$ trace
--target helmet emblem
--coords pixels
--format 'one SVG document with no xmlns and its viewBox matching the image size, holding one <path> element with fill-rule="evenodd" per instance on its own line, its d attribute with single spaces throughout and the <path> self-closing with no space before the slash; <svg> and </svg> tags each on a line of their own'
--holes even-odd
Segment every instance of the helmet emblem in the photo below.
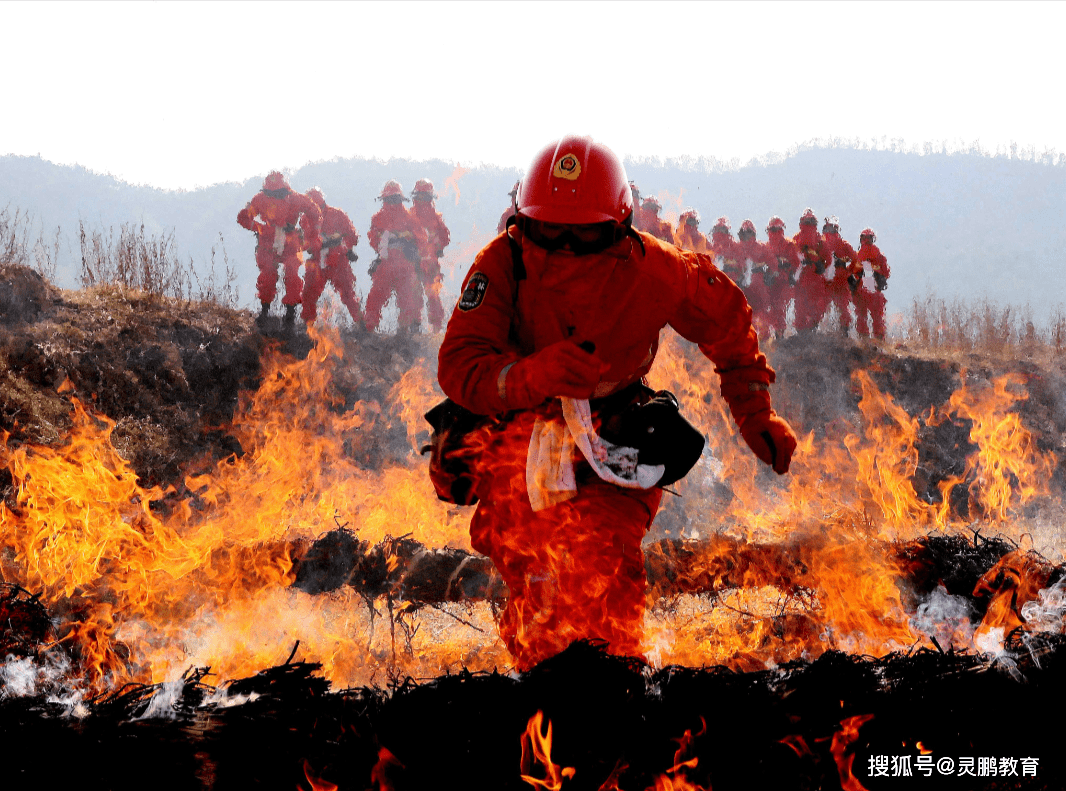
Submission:
<svg viewBox="0 0 1066 791">
<path fill-rule="evenodd" d="M 553 176 L 570 180 L 575 180 L 580 176 L 581 168 L 579 161 L 573 154 L 564 154 L 556 163 L 553 169 Z"/>
</svg>

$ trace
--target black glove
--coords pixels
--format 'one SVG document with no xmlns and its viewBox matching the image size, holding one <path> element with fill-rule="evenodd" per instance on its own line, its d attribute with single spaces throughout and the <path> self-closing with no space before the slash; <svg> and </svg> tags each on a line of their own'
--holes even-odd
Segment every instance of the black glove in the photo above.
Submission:
<svg viewBox="0 0 1066 791">
<path fill-rule="evenodd" d="M 368 274 L 373 275 L 376 270 L 380 265 L 383 262 L 379 255 L 378 257 L 375 257 L 368 268 Z"/>
<path fill-rule="evenodd" d="M 883 273 L 878 272 L 873 273 L 873 274 L 877 290 L 879 291 L 883 291 L 887 289 L 887 278 Z"/>
<path fill-rule="evenodd" d="M 351 249 L 349 249 L 346 254 L 349 261 L 355 263 L 358 259 L 358 255 Z"/>
<path fill-rule="evenodd" d="M 767 268 L 762 271 L 764 283 L 767 288 L 770 288 L 777 276 L 777 273 L 774 272 Z"/>
<path fill-rule="evenodd" d="M 843 259 L 834 257 L 834 266 L 837 268 L 845 268 L 848 262 Z"/>
<path fill-rule="evenodd" d="M 860 278 L 854 274 L 850 274 L 848 277 L 848 285 L 851 291 L 854 292 L 858 289 Z"/>
<path fill-rule="evenodd" d="M 814 262 L 815 270 L 818 275 L 823 275 L 826 269 L 824 261 L 819 259 Z"/>
</svg>

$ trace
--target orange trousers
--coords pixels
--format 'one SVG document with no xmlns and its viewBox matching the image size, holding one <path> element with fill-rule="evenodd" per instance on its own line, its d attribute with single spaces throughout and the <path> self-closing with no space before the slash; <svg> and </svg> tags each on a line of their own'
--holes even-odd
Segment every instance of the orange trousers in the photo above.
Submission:
<svg viewBox="0 0 1066 791">
<path fill-rule="evenodd" d="M 491 558 L 509 588 L 510 596 L 499 623 L 500 634 L 519 670 L 523 671 L 567 648 L 575 639 L 596 638 L 606 641 L 609 653 L 641 658 L 646 589 L 646 579 L 641 542 L 657 510 L 662 490 L 629 490 L 596 479 L 579 485 L 576 497 L 538 512 L 532 510 L 525 487 L 525 456 L 518 457 L 501 463 L 498 457 L 477 488 L 482 497 L 470 527 L 473 548 Z"/>
</svg>

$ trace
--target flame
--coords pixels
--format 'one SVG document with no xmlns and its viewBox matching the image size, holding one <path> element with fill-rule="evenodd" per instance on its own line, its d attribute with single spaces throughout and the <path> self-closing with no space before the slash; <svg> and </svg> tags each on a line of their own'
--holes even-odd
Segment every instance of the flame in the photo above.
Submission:
<svg viewBox="0 0 1066 791">
<path fill-rule="evenodd" d="M 405 766 L 385 747 L 381 746 L 378 752 L 378 760 L 371 772 L 371 781 L 375 786 L 375 791 L 395 791 L 395 787 L 390 779 L 390 775 Z"/>
<path fill-rule="evenodd" d="M 535 788 L 544 789 L 544 791 L 561 791 L 563 779 L 572 779 L 575 774 L 575 769 L 571 767 L 561 768 L 551 761 L 552 735 L 552 725 L 550 720 L 547 721 L 546 728 L 542 731 L 543 712 L 539 710 L 530 719 L 521 738 L 521 779 Z M 537 766 L 545 774 L 544 779 L 535 778 L 532 773 Z"/>
<path fill-rule="evenodd" d="M 971 499 L 987 517 L 996 522 L 1005 522 L 1023 505 L 1045 491 L 1038 483 L 1048 481 L 1055 463 L 1050 454 L 1043 454 L 1036 447 L 1030 432 L 1023 427 L 1019 414 L 1010 410 L 1016 402 L 1027 398 L 1022 377 L 1015 373 L 996 378 L 990 386 L 972 390 L 967 383 L 950 397 L 954 413 L 973 422 L 969 438 L 979 446 L 978 453 L 967 460 L 966 478 L 974 478 L 969 488 Z M 968 381 L 964 371 L 961 375 L 964 382 Z"/>
<path fill-rule="evenodd" d="M 666 189 L 660 189 L 656 196 L 662 208 L 660 214 L 660 218 L 668 222 L 676 228 L 680 215 L 683 210 L 684 202 L 683 203 L 684 188 L 681 187 L 677 196 L 675 198 L 670 191 Z"/>
<path fill-rule="evenodd" d="M 457 165 L 449 176 L 445 180 L 440 193 L 440 197 L 444 198 L 453 190 L 455 194 L 455 205 L 458 206 L 460 198 L 459 180 L 465 175 L 471 172 L 470 169 Z"/>
<path fill-rule="evenodd" d="M 840 729 L 833 734 L 830 750 L 838 767 L 842 791 L 868 791 L 853 774 L 852 769 L 855 756 L 853 750 L 849 749 L 859 736 L 859 730 L 864 723 L 872 719 L 874 714 L 851 716 L 840 722 Z"/>
<path fill-rule="evenodd" d="M 303 761 L 303 768 L 305 776 L 310 786 L 310 791 L 337 791 L 338 787 L 337 785 L 321 778 L 312 773 L 310 762 L 305 759 Z M 301 784 L 297 784 L 298 791 L 305 791 Z"/>
<path fill-rule="evenodd" d="M 231 428 L 244 451 L 187 477 L 181 488 L 144 488 L 110 441 L 115 424 L 74 400 L 71 432 L 62 446 L 13 445 L 4 435 L 0 459 L 11 475 L 15 495 L 0 504 L 0 549 L 4 579 L 36 593 L 57 618 L 56 633 L 96 691 L 129 681 L 158 683 L 178 678 L 189 666 L 209 666 L 222 677 L 246 676 L 283 661 L 295 640 L 335 685 L 369 684 L 396 669 L 418 678 L 465 666 L 473 670 L 508 664 L 489 603 L 467 606 L 461 616 L 446 610 L 406 608 L 394 601 L 366 601 L 351 587 L 317 597 L 293 589 L 294 563 L 311 540 L 341 523 L 373 545 L 389 536 L 408 535 L 428 546 L 469 550 L 468 510 L 437 501 L 417 449 L 425 426 L 422 415 L 439 397 L 431 360 L 419 359 L 382 398 L 348 405 L 334 383 L 354 373 L 335 328 L 311 329 L 316 346 L 303 361 L 270 350 L 264 357 L 260 389 L 242 395 Z M 969 420 L 975 451 L 961 476 L 940 484 L 944 495 L 957 483 L 966 483 L 972 510 L 1004 528 L 1047 489 L 1055 459 L 1040 451 L 1015 412 L 1022 395 L 1018 378 L 1004 377 L 983 388 L 966 381 L 944 407 L 912 418 L 863 371 L 852 378 L 859 410 L 836 419 L 817 440 L 813 431 L 802 435 L 789 477 L 770 476 L 744 445 L 720 397 L 706 398 L 718 385 L 709 363 L 693 348 L 667 332 L 648 380 L 677 394 L 683 411 L 708 438 L 708 457 L 664 499 L 662 517 L 699 545 L 680 578 L 717 581 L 720 592 L 709 598 L 686 594 L 650 609 L 644 623 L 644 648 L 653 664 L 722 665 L 746 671 L 817 656 L 830 648 L 881 655 L 919 641 L 901 602 L 892 542 L 960 525 L 947 496 L 934 503 L 914 491 L 920 430 L 946 419 Z M 992 599 L 978 639 L 1026 625 L 1020 609 L 1048 583 L 1040 565 L 1023 553 L 1006 558 L 978 586 Z M 405 459 L 383 467 L 367 437 L 400 420 L 410 449 Z M 424 628 L 405 631 L 389 615 L 417 618 Z"/>
</svg>

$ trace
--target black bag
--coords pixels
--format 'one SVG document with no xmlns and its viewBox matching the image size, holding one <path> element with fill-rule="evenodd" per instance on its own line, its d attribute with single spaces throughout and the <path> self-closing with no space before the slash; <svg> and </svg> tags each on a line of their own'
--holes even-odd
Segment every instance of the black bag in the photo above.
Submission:
<svg viewBox="0 0 1066 791">
<path fill-rule="evenodd" d="M 670 485 L 684 477 L 699 461 L 706 443 L 704 435 L 681 415 L 676 397 L 669 391 L 654 391 L 639 382 L 617 394 L 590 404 L 595 412 L 599 410 L 601 421 L 600 435 L 610 443 L 638 449 L 638 464 L 666 466 L 665 472 L 656 485 L 661 487 Z M 627 393 L 624 405 L 608 402 Z"/>
<path fill-rule="evenodd" d="M 457 404 L 449 398 L 431 408 L 424 416 L 433 428 L 430 444 L 422 448 L 422 453 L 431 453 L 429 469 L 431 480 L 438 498 L 443 501 L 460 505 L 473 505 L 479 500 L 475 490 L 476 478 L 473 470 L 477 452 L 467 444 L 468 435 L 493 421 L 492 416 L 478 415 Z"/>
</svg>

